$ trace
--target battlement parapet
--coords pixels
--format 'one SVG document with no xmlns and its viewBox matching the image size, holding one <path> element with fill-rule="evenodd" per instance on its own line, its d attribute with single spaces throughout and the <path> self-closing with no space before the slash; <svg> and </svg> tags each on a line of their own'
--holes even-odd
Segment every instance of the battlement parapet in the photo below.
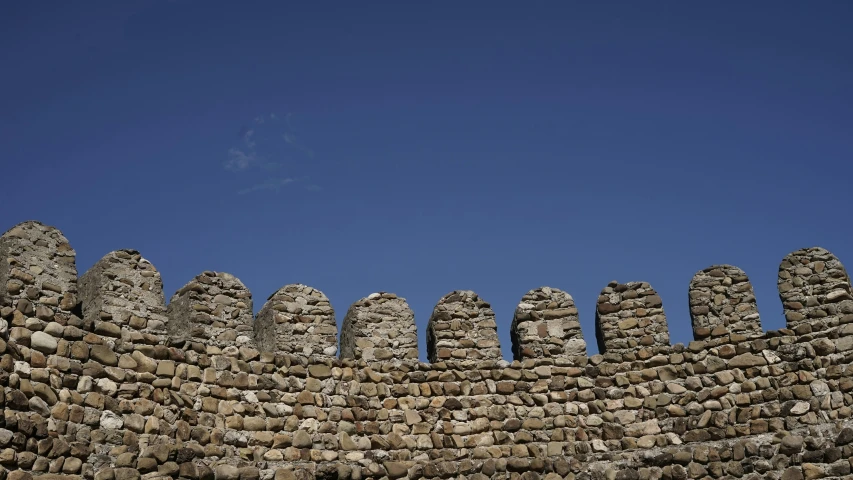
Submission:
<svg viewBox="0 0 853 480">
<path fill-rule="evenodd" d="M 325 294 L 319 290 L 302 284 L 291 284 L 283 287 L 271 295 L 254 322 L 254 335 L 260 349 L 270 352 L 282 352 L 321 358 L 326 357 L 330 358 L 335 357 L 338 351 L 337 340 L 337 327 L 334 310 Z"/>
<path fill-rule="evenodd" d="M 517 306 L 511 326 L 511 337 L 513 344 L 514 359 L 587 356 L 586 345 L 581 328 L 577 309 L 571 295 L 558 289 L 547 287 L 541 287 L 528 292 Z"/>
<path fill-rule="evenodd" d="M 853 298 L 848 274 L 839 260 L 830 252 L 822 248 L 815 247 L 795 251 L 785 257 L 779 266 L 778 286 L 787 322 L 788 328 L 798 333 L 803 334 L 835 328 L 843 323 L 849 323 L 853 318 Z"/>
<path fill-rule="evenodd" d="M 222 272 L 205 271 L 197 276 L 174 294 L 166 310 L 169 335 L 172 343 L 179 344 L 186 341 L 197 342 L 209 347 L 221 349 L 234 346 L 253 345 L 253 311 L 252 294 L 238 278 L 228 273 Z"/>
<path fill-rule="evenodd" d="M 457 290 L 446 295 L 439 300 L 428 322 L 427 331 L 427 343 L 428 357 L 431 362 L 452 359 L 458 360 L 465 359 L 473 361 L 495 359 L 502 359 L 494 312 L 489 304 L 472 291 L 466 290 Z"/>
<path fill-rule="evenodd" d="M 641 348 L 646 348 L 654 351 L 669 346 L 669 331 L 660 296 L 647 282 L 631 282 L 623 284 L 613 281 L 604 288 L 599 297 L 596 312 L 596 334 L 600 351 L 604 353 L 632 354 Z"/>
<path fill-rule="evenodd" d="M 369 362 L 418 359 L 417 330 L 414 319 L 414 314 L 405 299 L 392 293 L 380 292 L 370 295 L 354 303 L 350 308 L 344 318 L 340 342 L 340 357 L 362 359 Z"/>
<path fill-rule="evenodd" d="M 696 273 L 690 283 L 689 290 L 690 311 L 695 339 L 717 338 L 731 333 L 743 335 L 748 338 L 759 336 L 763 333 L 753 288 L 746 274 L 740 268 L 729 265 L 715 265 Z"/>
<path fill-rule="evenodd" d="M 115 349 L 115 343 L 125 341 L 134 344 L 156 345 L 162 343 L 167 337 L 166 329 L 167 321 L 162 281 L 159 271 L 136 250 L 125 249 L 111 252 L 98 261 L 93 267 L 80 277 L 79 284 L 80 296 L 86 324 L 92 326 L 92 331 L 103 336 Z"/>
<path fill-rule="evenodd" d="M 596 323 L 601 354 L 587 356 L 573 299 L 568 293 L 546 286 L 523 295 L 511 326 L 514 360 L 501 359 L 495 316 L 490 304 L 471 291 L 453 291 L 438 301 L 427 329 L 428 363 L 417 360 L 413 314 L 403 298 L 383 291 L 355 302 L 345 314 L 339 350 L 334 310 L 324 293 L 302 284 L 286 285 L 273 294 L 253 320 L 251 294 L 234 275 L 205 271 L 174 294 L 168 308 L 163 306 L 162 280 L 154 266 L 133 249 L 110 252 L 77 280 L 71 247 L 58 230 L 29 221 L 0 239 L 0 264 L 5 265 L 0 316 L 8 329 L 0 340 L 0 479 L 135 479 L 430 478 L 511 479 L 730 479 L 852 478 L 853 472 L 853 316 L 848 314 L 850 286 L 840 262 L 823 249 L 805 249 L 786 257 L 780 269 L 780 295 L 788 312 L 801 313 L 784 329 L 761 332 L 751 285 L 739 269 L 721 264 L 695 274 L 688 291 L 696 341 L 670 346 L 662 300 L 647 282 L 610 283 L 599 296 Z"/>
</svg>

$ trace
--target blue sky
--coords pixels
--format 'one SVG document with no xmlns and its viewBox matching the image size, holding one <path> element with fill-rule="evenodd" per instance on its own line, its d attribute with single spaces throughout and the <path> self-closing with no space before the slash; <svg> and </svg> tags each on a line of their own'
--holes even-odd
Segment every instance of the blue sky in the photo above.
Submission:
<svg viewBox="0 0 853 480">
<path fill-rule="evenodd" d="M 32 218 L 59 227 L 76 247 L 81 274 L 111 249 L 137 248 L 162 271 L 167 297 L 204 269 L 226 271 L 239 276 L 254 294 L 256 311 L 280 285 L 301 282 L 328 294 L 340 321 L 351 303 L 375 291 L 392 291 L 408 299 L 418 324 L 423 359 L 426 322 L 437 299 L 455 289 L 473 289 L 494 306 L 505 359 L 511 359 L 509 327 L 515 306 L 527 290 L 549 284 L 574 296 L 591 353 L 596 351 L 593 325 L 596 296 L 609 281 L 649 281 L 663 297 L 673 343 L 692 340 L 686 290 L 693 273 L 712 264 L 729 263 L 743 268 L 753 281 L 765 330 L 784 327 L 776 286 L 777 265 L 790 250 L 821 245 L 853 265 L 849 186 L 853 176 L 853 63 L 851 59 L 853 2 L 656 2 L 180 2 L 19 2 L 2 6 L 0 17 L 0 139 L 3 187 L 2 229 Z"/>
</svg>

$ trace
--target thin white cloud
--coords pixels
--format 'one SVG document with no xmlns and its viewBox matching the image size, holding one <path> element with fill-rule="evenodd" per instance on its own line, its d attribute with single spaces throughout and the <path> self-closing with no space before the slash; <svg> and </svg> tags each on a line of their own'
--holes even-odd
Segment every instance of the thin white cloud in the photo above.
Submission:
<svg viewBox="0 0 853 480">
<path fill-rule="evenodd" d="M 313 150 L 299 143 L 294 135 L 286 131 L 283 135 L 285 142 L 292 145 L 305 153 L 309 158 L 315 156 Z"/>
<path fill-rule="evenodd" d="M 262 183 L 238 191 L 237 194 L 244 195 L 250 193 L 267 190 L 272 190 L 276 191 L 296 181 L 294 178 L 279 178 L 277 179 L 270 179 Z"/>
<path fill-rule="evenodd" d="M 295 136 L 291 133 L 290 120 L 292 116 L 289 112 L 281 117 L 275 113 L 257 115 L 249 124 L 242 127 L 237 135 L 242 144 L 227 150 L 227 157 L 223 165 L 226 170 L 240 172 L 252 169 L 260 169 L 262 177 L 270 177 L 261 183 L 237 191 L 241 195 L 264 190 L 278 190 L 294 182 L 304 183 L 307 179 L 298 177 L 288 178 L 274 177 L 276 171 L 284 165 L 281 161 L 272 161 L 263 151 L 256 148 L 258 135 L 260 132 L 262 138 L 266 138 L 264 129 L 269 128 L 264 124 L 284 120 L 286 133 L 282 134 L 286 143 L 300 150 L 309 157 L 313 156 L 314 152 L 300 143 Z M 311 185 L 307 188 L 312 191 L 320 188 L 315 185 Z"/>
<path fill-rule="evenodd" d="M 255 153 L 250 151 L 246 152 L 232 147 L 228 152 L 228 159 L 224 165 L 226 169 L 234 171 L 240 171 L 249 168 L 252 164 L 256 163 L 258 159 Z"/>
<path fill-rule="evenodd" d="M 309 191 L 321 191 L 322 189 L 322 187 L 318 185 L 312 184 L 311 185 L 307 185 L 305 188 Z"/>
<path fill-rule="evenodd" d="M 248 148 L 254 148 L 256 145 L 255 141 L 251 139 L 255 133 L 253 129 L 249 129 L 243 134 L 243 139 Z"/>
</svg>

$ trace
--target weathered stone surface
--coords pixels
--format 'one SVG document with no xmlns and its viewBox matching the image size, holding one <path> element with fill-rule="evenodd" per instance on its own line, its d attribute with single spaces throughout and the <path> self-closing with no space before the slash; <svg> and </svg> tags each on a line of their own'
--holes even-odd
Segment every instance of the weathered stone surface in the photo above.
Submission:
<svg viewBox="0 0 853 480">
<path fill-rule="evenodd" d="M 327 297 L 321 291 L 302 284 L 293 284 L 284 286 L 271 295 L 254 322 L 254 336 L 260 349 L 269 352 L 291 353 L 322 358 L 334 357 L 337 353 L 337 327 L 334 311 Z"/>
<path fill-rule="evenodd" d="M 0 236 L 0 305 L 4 312 L 3 316 L 8 322 L 17 310 L 22 326 L 26 323 L 22 317 L 35 317 L 25 327 L 34 331 L 45 322 L 54 321 L 64 324 L 76 318 L 78 313 L 76 254 L 65 237 L 59 230 L 36 221 L 28 221 L 16 225 Z"/>
<path fill-rule="evenodd" d="M 252 295 L 242 282 L 235 276 L 222 272 L 204 271 L 173 295 L 167 309 L 168 322 L 167 327 L 171 342 L 177 344 L 188 341 L 192 341 L 222 349 L 232 346 L 253 345 L 252 324 Z"/>
<path fill-rule="evenodd" d="M 404 299 L 392 293 L 379 292 L 370 295 L 352 304 L 344 318 L 340 341 L 341 349 L 340 354 L 341 358 L 361 359 L 370 362 L 381 361 L 385 362 L 401 360 L 418 360 L 417 329 L 414 319 L 414 314 Z"/>
<path fill-rule="evenodd" d="M 239 469 L 235 466 L 224 464 L 216 467 L 214 473 L 216 480 L 240 480 L 240 473 Z"/>
<path fill-rule="evenodd" d="M 669 346 L 669 331 L 661 300 L 656 291 L 647 282 L 631 282 L 623 284 L 614 281 L 602 290 L 598 300 L 596 314 L 596 335 L 600 351 L 608 353 L 630 353 L 645 348 L 655 351 Z"/>
<path fill-rule="evenodd" d="M 731 334 L 743 335 L 749 339 L 763 335 L 753 288 L 746 274 L 740 268 L 729 265 L 715 265 L 696 273 L 690 283 L 689 290 L 689 302 L 694 336 L 697 340 Z"/>
<path fill-rule="evenodd" d="M 106 345 L 93 345 L 89 351 L 89 355 L 91 359 L 99 363 L 109 366 L 116 366 L 118 363 L 118 358 L 115 353 L 110 350 Z"/>
<path fill-rule="evenodd" d="M 55 352 L 59 343 L 56 338 L 49 334 L 41 331 L 37 331 L 32 334 L 30 338 L 30 344 L 32 348 L 46 354 L 51 354 Z"/>
<path fill-rule="evenodd" d="M 853 317 L 845 311 L 843 289 L 830 290 L 824 298 L 803 297 L 803 307 L 816 308 L 811 319 L 835 317 L 837 325 L 817 330 L 800 327 L 752 335 L 725 330 L 732 325 L 701 326 L 715 331 L 686 346 L 659 341 L 661 301 L 646 284 L 612 284 L 598 303 L 600 326 L 624 343 L 594 356 L 566 355 L 566 319 L 573 319 L 568 297 L 552 289 L 535 289 L 516 312 L 515 348 L 541 349 L 541 356 L 525 352 L 512 363 L 481 352 L 499 347 L 472 327 L 496 330 L 490 306 L 469 292 L 456 292 L 441 301 L 430 329 L 454 332 L 446 338 L 465 355 L 448 353 L 433 364 L 375 356 L 343 359 L 315 346 L 335 347 L 333 338 L 295 337 L 313 342 L 310 348 L 258 350 L 248 335 L 238 335 L 222 317 L 239 316 L 252 308 L 238 299 L 240 288 L 225 288 L 228 276 L 205 272 L 190 289 L 199 295 L 190 312 L 205 314 L 215 338 L 157 334 L 158 310 L 145 300 L 157 272 L 131 250 L 112 252 L 81 279 L 82 313 L 57 279 L 31 284 L 58 262 L 57 245 L 36 236 L 36 246 L 0 260 L 26 270 L 9 270 L 0 334 L 0 479 L 230 479 L 241 480 L 359 478 L 549 479 L 566 478 L 597 480 L 850 478 L 853 453 L 853 346 Z M 324 295 L 300 286 L 289 299 L 268 303 L 307 325 L 302 335 L 318 324 L 333 325 L 334 315 Z M 709 270 L 703 284 L 722 307 L 744 303 L 726 290 L 744 282 L 732 272 Z M 818 286 L 828 264 L 815 259 L 792 270 Z M 379 305 L 399 299 L 389 293 L 367 298 Z M 97 299 L 116 301 L 110 312 Z M 361 303 L 366 312 L 388 313 Z M 391 340 L 397 332 L 383 326 L 385 333 Z M 326 315 L 321 323 L 310 315 Z"/>
<path fill-rule="evenodd" d="M 843 265 L 831 252 L 819 247 L 814 247 L 795 251 L 786 256 L 780 264 L 778 276 L 778 287 L 788 328 L 798 333 L 803 334 L 825 330 L 837 327 L 842 317 L 853 312 L 853 300 L 849 277 Z"/>
<path fill-rule="evenodd" d="M 428 357 L 431 362 L 451 360 L 459 361 L 464 360 L 501 360 L 501 355 L 494 313 L 490 305 L 472 291 L 458 290 L 446 295 L 439 300 L 428 322 L 427 331 L 427 345 Z"/>
<path fill-rule="evenodd" d="M 158 270 L 136 250 L 125 249 L 111 252 L 101 259 L 80 278 L 79 290 L 85 320 L 93 325 L 97 325 L 98 330 L 105 333 L 107 343 L 112 346 L 121 338 L 141 343 L 159 343 L 166 340 L 166 311 L 162 280 Z M 134 335 L 130 332 L 139 332 L 141 335 Z M 129 333 L 122 337 L 122 331 Z"/>
<path fill-rule="evenodd" d="M 568 293 L 548 286 L 528 291 L 516 308 L 511 327 L 511 337 L 513 344 L 513 354 L 515 359 L 520 360 L 531 358 L 570 358 L 576 356 L 586 356 L 586 344 L 581 330 L 578 312 L 573 299 Z"/>
<path fill-rule="evenodd" d="M 743 368 L 754 367 L 768 364 L 767 361 L 763 356 L 752 354 L 745 353 L 737 356 L 731 359 L 728 363 L 729 367 L 736 368 Z"/>
<path fill-rule="evenodd" d="M 788 435 L 782 439 L 779 450 L 780 453 L 787 455 L 791 455 L 795 454 L 800 453 L 803 447 L 804 441 L 802 437 L 795 435 Z"/>
<path fill-rule="evenodd" d="M 299 448 L 307 448 L 311 447 L 312 443 L 311 437 L 306 431 L 302 430 L 298 430 L 294 435 L 293 440 L 293 446 Z"/>
</svg>

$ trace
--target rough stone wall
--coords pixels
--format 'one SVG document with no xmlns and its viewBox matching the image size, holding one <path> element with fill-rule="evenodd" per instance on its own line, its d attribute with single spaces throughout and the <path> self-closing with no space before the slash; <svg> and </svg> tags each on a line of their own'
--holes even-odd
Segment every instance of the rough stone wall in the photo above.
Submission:
<svg viewBox="0 0 853 480">
<path fill-rule="evenodd" d="M 300 355 L 334 357 L 338 351 L 337 342 L 337 327 L 334 311 L 327 297 L 321 291 L 302 284 L 285 285 L 272 295 L 258 314 L 254 324 L 254 334 L 258 347 L 263 351 L 288 353 Z"/>
<path fill-rule="evenodd" d="M 669 345 L 669 331 L 660 296 L 647 282 L 631 282 L 623 284 L 613 281 L 604 288 L 598 299 L 596 314 L 596 334 L 600 351 L 607 353 L 631 353 L 645 347 L 653 352 Z"/>
<path fill-rule="evenodd" d="M 330 478 L 353 479 L 417 478 L 626 480 L 627 479 L 853 479 L 853 328 L 840 319 L 831 339 L 784 329 L 748 339 L 736 333 L 682 345 L 652 345 L 578 358 L 576 364 L 562 365 L 552 357 L 509 362 L 499 359 L 422 362 L 379 362 L 261 351 L 249 345 L 221 348 L 192 341 L 167 344 L 121 343 L 130 351 L 113 352 L 112 337 L 81 327 L 43 330 L 57 343 L 54 350 L 23 336 L 0 340 L 0 478 L 8 480 L 134 479 L 251 480 Z M 442 299 L 443 311 L 483 313 L 490 308 L 480 300 L 476 311 Z M 628 302 L 625 319 L 643 318 L 634 302 Z M 629 293 L 614 305 L 634 299 Z M 152 310 L 136 309 L 153 319 Z M 615 293 L 630 291 L 612 284 Z M 4 310 L 4 320 L 15 314 Z"/>
<path fill-rule="evenodd" d="M 695 339 L 718 338 L 732 333 L 741 334 L 750 338 L 763 335 L 753 288 L 746 274 L 740 268 L 729 265 L 715 265 L 696 273 L 689 284 L 689 301 L 692 324 Z"/>
<path fill-rule="evenodd" d="M 191 341 L 212 348 L 224 349 L 230 347 L 253 344 L 252 324 L 253 320 L 253 306 L 251 293 L 239 279 L 229 273 L 206 271 L 197 276 L 174 294 L 167 309 L 169 335 L 172 343 L 180 346 L 182 342 Z"/>
<path fill-rule="evenodd" d="M 525 294 L 515 311 L 511 327 L 512 348 L 514 359 L 519 360 L 531 358 L 551 358 L 568 360 L 575 356 L 587 356 L 586 345 L 581 329 L 578 312 L 573 299 L 568 293 L 549 287 L 540 287 Z"/>
<path fill-rule="evenodd" d="M 55 228 L 35 221 L 29 221 L 16 225 L 0 237 L 0 312 L 4 320 L 0 321 L 0 331 L 5 339 L 8 334 L 21 341 L 35 333 L 37 340 L 50 341 L 42 332 L 45 328 L 55 328 L 70 324 L 76 328 L 82 327 L 82 320 L 78 317 L 77 276 L 75 260 L 76 254 L 63 234 Z"/>
<path fill-rule="evenodd" d="M 427 331 L 427 341 L 428 357 L 431 362 L 450 360 L 501 360 L 501 354 L 494 313 L 490 305 L 472 291 L 457 290 L 450 293 L 441 298 L 435 308 L 428 322 Z"/>
<path fill-rule="evenodd" d="M 103 336 L 114 350 L 116 342 L 127 342 L 131 344 L 156 345 L 162 343 L 166 336 L 167 321 L 162 279 L 156 268 L 136 250 L 117 250 L 106 255 L 79 279 L 79 292 L 85 321 L 94 327 L 94 332 Z"/>
<path fill-rule="evenodd" d="M 849 323 L 853 312 L 853 302 L 848 274 L 839 260 L 831 253 L 823 248 L 815 247 L 795 251 L 785 257 L 779 266 L 778 286 L 787 322 L 788 328 L 800 334 L 822 331 L 836 327 L 842 323 Z"/>
<path fill-rule="evenodd" d="M 383 361 L 418 360 L 418 347 L 417 330 L 414 319 L 414 314 L 404 298 L 399 297 L 394 293 L 380 292 L 370 295 L 354 303 L 349 309 L 344 319 L 340 339 L 340 358 L 362 359 L 368 362 Z"/>
</svg>

